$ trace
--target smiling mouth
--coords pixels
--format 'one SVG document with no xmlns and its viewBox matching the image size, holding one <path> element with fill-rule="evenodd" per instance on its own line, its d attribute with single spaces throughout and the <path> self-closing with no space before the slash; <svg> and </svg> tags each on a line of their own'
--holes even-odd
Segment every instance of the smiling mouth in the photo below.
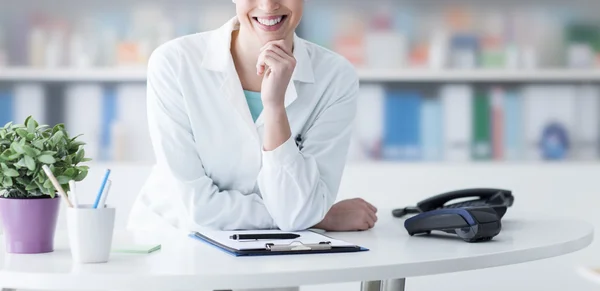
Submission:
<svg viewBox="0 0 600 291">
<path fill-rule="evenodd" d="M 252 17 L 255 22 L 262 28 L 269 31 L 275 30 L 279 29 L 284 22 L 287 18 L 287 15 L 279 15 L 281 16 L 267 17 Z"/>
</svg>

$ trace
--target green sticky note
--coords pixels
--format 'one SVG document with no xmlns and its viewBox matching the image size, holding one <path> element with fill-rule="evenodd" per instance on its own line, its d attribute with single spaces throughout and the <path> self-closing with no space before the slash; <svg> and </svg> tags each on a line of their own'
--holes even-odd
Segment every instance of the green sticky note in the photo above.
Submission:
<svg viewBox="0 0 600 291">
<path fill-rule="evenodd" d="M 129 253 L 146 254 L 154 252 L 161 249 L 161 245 L 160 244 L 152 245 L 138 244 L 134 244 L 136 245 L 124 245 L 115 247 L 112 251 L 116 253 Z"/>
</svg>

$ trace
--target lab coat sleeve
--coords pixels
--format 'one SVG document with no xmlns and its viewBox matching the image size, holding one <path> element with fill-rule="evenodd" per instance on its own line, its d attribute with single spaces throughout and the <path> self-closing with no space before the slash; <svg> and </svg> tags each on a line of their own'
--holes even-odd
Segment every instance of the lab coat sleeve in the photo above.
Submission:
<svg viewBox="0 0 600 291">
<path fill-rule="evenodd" d="M 264 201 L 275 222 L 279 228 L 288 231 L 301 230 L 313 227 L 323 219 L 335 201 L 340 182 L 347 157 L 355 116 L 359 85 L 358 77 L 352 68 L 348 66 L 347 70 L 340 74 L 341 80 L 332 85 L 338 90 L 330 90 L 336 95 L 328 105 L 308 128 L 302 139 L 301 148 L 296 145 L 295 136 L 291 136 L 287 141 L 272 151 L 263 151 L 263 167 L 259 175 L 258 181 Z"/>
<path fill-rule="evenodd" d="M 162 174 L 154 176 L 162 180 L 161 185 L 167 185 L 170 193 L 155 193 L 159 195 L 170 195 L 176 205 L 181 205 L 182 213 L 177 215 L 185 216 L 184 221 L 193 226 L 207 227 L 226 230 L 241 229 L 254 229 L 275 228 L 274 223 L 263 202 L 262 198 L 256 193 L 244 193 L 234 190 L 220 190 L 205 173 L 201 159 L 196 149 L 184 97 L 181 92 L 178 77 L 179 63 L 179 56 L 176 49 L 160 47 L 152 55 L 148 62 L 147 91 L 147 103 L 150 134 L 156 157 L 156 168 Z"/>
</svg>

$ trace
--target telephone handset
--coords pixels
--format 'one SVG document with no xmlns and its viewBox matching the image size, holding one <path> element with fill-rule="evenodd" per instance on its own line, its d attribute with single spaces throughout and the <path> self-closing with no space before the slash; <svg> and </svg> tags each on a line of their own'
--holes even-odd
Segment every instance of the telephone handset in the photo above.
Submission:
<svg viewBox="0 0 600 291">
<path fill-rule="evenodd" d="M 401 217 L 408 214 L 415 213 L 420 213 L 436 209 L 445 208 L 458 208 L 469 207 L 488 206 L 493 208 L 498 214 L 501 219 L 503 217 L 508 207 L 513 206 L 514 198 L 510 190 L 491 188 L 471 188 L 469 189 L 463 189 L 440 194 L 421 201 L 414 207 L 410 207 L 395 209 L 392 211 L 393 217 Z M 465 201 L 460 201 L 454 202 L 453 200 L 462 198 L 472 198 Z"/>
</svg>

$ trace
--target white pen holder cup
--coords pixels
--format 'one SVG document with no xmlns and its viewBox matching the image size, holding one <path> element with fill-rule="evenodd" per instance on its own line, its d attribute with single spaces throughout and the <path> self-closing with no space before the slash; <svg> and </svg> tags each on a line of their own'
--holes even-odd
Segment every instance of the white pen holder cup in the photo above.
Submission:
<svg viewBox="0 0 600 291">
<path fill-rule="evenodd" d="M 73 261 L 77 263 L 103 263 L 108 262 L 112 246 L 115 218 L 115 208 L 109 207 L 95 209 L 92 205 L 79 205 L 78 208 L 67 208 L 67 222 L 69 241 Z"/>
</svg>

